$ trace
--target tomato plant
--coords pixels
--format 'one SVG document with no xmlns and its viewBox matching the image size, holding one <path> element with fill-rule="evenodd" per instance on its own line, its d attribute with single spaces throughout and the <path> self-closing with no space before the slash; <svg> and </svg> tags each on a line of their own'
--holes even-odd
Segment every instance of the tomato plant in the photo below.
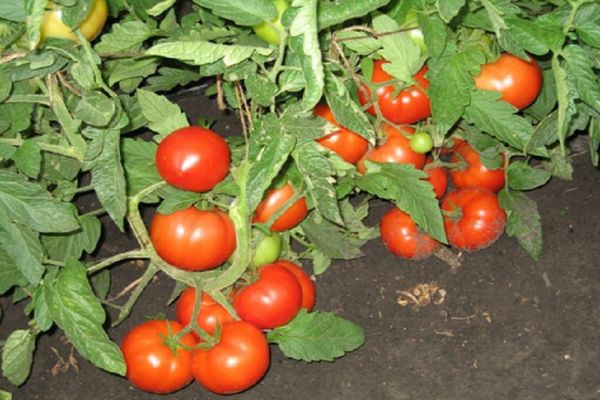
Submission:
<svg viewBox="0 0 600 400">
<path fill-rule="evenodd" d="M 240 318 L 253 324 L 262 329 L 271 329 L 285 324 L 295 317 L 301 306 L 302 300 L 302 290 L 300 284 L 294 275 L 283 266 L 274 263 L 263 266 L 258 269 L 258 279 L 249 285 L 240 289 L 234 297 L 233 305 Z"/>
<path fill-rule="evenodd" d="M 295 193 L 294 189 L 289 182 L 282 186 L 282 187 L 270 190 L 266 193 L 265 198 L 258 206 L 254 215 L 253 222 L 258 223 L 267 223 L 276 215 L 280 212 L 281 208 L 285 206 L 288 201 L 294 197 Z M 291 229 L 303 221 L 308 213 L 307 203 L 305 197 L 300 197 L 283 212 L 271 225 L 270 229 L 275 232 L 279 232 Z"/>
<path fill-rule="evenodd" d="M 196 322 L 200 328 L 210 335 L 222 327 L 225 323 L 233 320 L 233 318 L 225 308 L 216 302 L 206 292 L 202 292 L 200 304 L 200 310 Z M 196 300 L 196 290 L 193 288 L 187 288 L 178 299 L 176 309 L 177 320 L 184 326 L 190 324 L 193 314 L 194 307 Z"/>
<path fill-rule="evenodd" d="M 450 169 L 450 176 L 455 186 L 460 189 L 469 188 L 484 188 L 497 193 L 505 184 L 505 171 L 503 167 L 493 170 L 489 169 L 481 162 L 481 158 L 478 152 L 470 146 L 468 142 L 464 142 L 456 148 L 451 157 L 451 162 L 465 164 L 464 168 Z M 504 162 L 504 156 L 501 154 L 502 162 Z"/>
<path fill-rule="evenodd" d="M 138 325 L 128 332 L 123 341 L 121 347 L 127 367 L 127 378 L 139 389 L 149 392 L 162 394 L 174 392 L 188 385 L 193 379 L 191 370 L 192 354 L 188 349 L 196 345 L 196 339 L 191 335 L 185 335 L 177 342 L 173 342 L 173 337 L 184 327 L 176 321 L 158 320 L 151 320 Z"/>
<path fill-rule="evenodd" d="M 432 163 L 431 158 L 428 158 L 427 163 L 424 168 L 424 171 L 429 175 L 427 180 L 433 187 L 434 192 L 437 199 L 441 199 L 445 193 L 447 189 L 448 183 L 448 173 L 446 169 L 442 166 L 433 167 L 429 164 Z"/>
<path fill-rule="evenodd" d="M 391 163 L 396 163 L 411 164 L 418 169 L 422 169 L 425 164 L 426 155 L 418 153 L 411 149 L 409 137 L 415 132 L 415 129 L 409 126 L 403 126 L 401 132 L 392 126 L 385 123 L 382 128 L 385 135 L 385 141 L 369 151 L 357 165 L 359 172 L 363 173 L 366 171 L 365 160 L 382 163 L 386 162 Z"/>
<path fill-rule="evenodd" d="M 66 39 L 78 42 L 79 40 L 77 36 L 70 27 L 66 26 L 62 19 L 63 13 L 61 8 L 49 2 L 48 7 L 44 13 L 41 21 L 40 32 L 40 42 L 43 43 L 45 39 L 49 37 Z M 87 15 L 80 24 L 78 28 L 86 39 L 90 41 L 94 40 L 101 32 L 105 24 L 108 17 L 108 6 L 106 0 L 93 0 L 91 6 Z"/>
<path fill-rule="evenodd" d="M 281 37 L 285 29 L 281 22 L 282 15 L 289 6 L 288 0 L 274 0 L 273 3 L 277 10 L 277 14 L 272 21 L 265 21 L 253 26 L 252 28 L 257 35 L 259 37 L 266 42 L 275 45 L 279 45 L 281 41 Z"/>
<path fill-rule="evenodd" d="M 298 265 L 288 260 L 278 260 L 275 264 L 282 266 L 292 273 L 296 277 L 301 288 L 302 295 L 301 308 L 304 308 L 311 312 L 315 304 L 316 298 L 316 290 L 315 285 L 313 281 L 305 270 Z"/>
<path fill-rule="evenodd" d="M 410 147 L 414 152 L 422 154 L 429 152 L 433 147 L 433 142 L 431 137 L 428 132 L 422 131 L 417 131 L 410 137 Z"/>
<path fill-rule="evenodd" d="M 388 249 L 394 254 L 403 258 L 415 260 L 427 258 L 437 250 L 440 246 L 439 242 L 422 232 L 410 216 L 396 207 L 394 207 L 384 215 L 380 221 L 380 232 L 382 240 Z"/>
<path fill-rule="evenodd" d="M 451 245 L 462 250 L 473 251 L 485 248 L 491 245 L 502 235 L 506 220 L 506 213 L 500 206 L 496 194 L 486 189 L 476 188 L 456 190 L 448 194 L 442 201 L 441 208 L 445 212 L 444 221 L 448 239 Z"/>
<path fill-rule="evenodd" d="M 252 324 L 244 321 L 233 321 L 225 324 L 215 345 L 207 349 L 201 348 L 194 351 L 191 367 L 192 374 L 197 382 L 208 390 L 218 394 L 231 394 L 243 391 L 255 385 L 265 374 L 270 364 L 270 355 L 268 343 L 263 333 Z"/>
<path fill-rule="evenodd" d="M 429 99 L 425 91 L 429 88 L 429 82 L 425 76 L 428 70 L 425 65 L 413 78 L 416 83 L 403 90 L 398 93 L 393 84 L 383 85 L 377 89 L 377 103 L 382 115 L 388 120 L 396 124 L 411 124 L 427 118 L 431 115 L 431 108 Z M 383 65 L 387 62 L 384 60 L 375 60 L 373 63 L 373 74 L 370 80 L 374 83 L 380 84 L 385 82 L 392 81 L 393 77 L 384 70 Z M 368 86 L 363 85 L 358 92 L 360 102 L 363 106 L 371 101 L 371 91 Z M 366 110 L 373 115 L 377 115 L 375 107 L 371 106 Z"/>
<path fill-rule="evenodd" d="M 162 178 L 171 185 L 184 190 L 203 192 L 211 189 L 226 177 L 229 171 L 230 161 L 230 151 L 226 141 L 221 136 L 210 130 L 202 127 L 192 126 L 176 130 L 161 141 L 156 152 L 156 166 Z"/>
<path fill-rule="evenodd" d="M 503 53 L 496 61 L 482 66 L 480 74 L 475 79 L 477 89 L 496 91 L 502 94 L 501 99 L 508 102 L 518 109 L 522 109 L 528 106 L 537 98 L 542 86 L 542 72 L 537 62 L 532 58 L 528 62 L 509 53 Z"/>
<path fill-rule="evenodd" d="M 361 136 L 339 125 L 329 107 L 324 104 L 319 104 L 314 108 L 314 113 L 331 123 L 340 127 L 340 129 L 317 140 L 321 145 L 333 151 L 346 161 L 352 164 L 357 163 L 367 151 L 369 146 L 368 141 Z"/>
<path fill-rule="evenodd" d="M 150 235 L 154 248 L 160 257 L 174 266 L 187 270 L 197 271 L 215 268 L 225 262 L 236 248 L 236 236 L 233 224 L 228 215 L 220 210 L 205 211 L 192 207 L 169 214 L 154 213 L 150 228 Z"/>
<path fill-rule="evenodd" d="M 253 256 L 250 266 L 255 267 L 271 263 L 275 261 L 279 258 L 281 251 L 282 241 L 280 236 L 276 233 L 272 233 L 271 235 L 264 236 L 261 241 L 258 245 Z"/>
</svg>

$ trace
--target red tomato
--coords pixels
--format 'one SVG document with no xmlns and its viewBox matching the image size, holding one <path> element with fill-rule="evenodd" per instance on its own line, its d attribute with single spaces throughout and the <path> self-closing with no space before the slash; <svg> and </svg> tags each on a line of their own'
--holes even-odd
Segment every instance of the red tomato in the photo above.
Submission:
<svg viewBox="0 0 600 400">
<path fill-rule="evenodd" d="M 357 165 L 358 171 L 363 174 L 366 170 L 364 160 L 382 163 L 402 163 L 411 164 L 418 169 L 422 169 L 425 164 L 426 159 L 426 155 L 418 153 L 412 150 L 410 146 L 410 139 L 406 137 L 412 135 L 416 130 L 409 126 L 403 126 L 402 129 L 405 133 L 405 135 L 390 125 L 384 123 L 383 127 L 386 137 L 385 142 L 372 149 L 361 159 Z"/>
<path fill-rule="evenodd" d="M 269 190 L 266 195 L 264 200 L 259 204 L 255 212 L 253 222 L 258 223 L 267 223 L 273 215 L 277 213 L 280 208 L 291 198 L 295 195 L 294 189 L 287 183 L 280 188 Z M 274 222 L 271 226 L 271 230 L 277 232 L 288 230 L 296 226 L 305 218 L 308 213 L 307 203 L 305 198 L 301 197 L 294 203 L 278 218 Z"/>
<path fill-rule="evenodd" d="M 259 275 L 258 280 L 246 287 L 239 290 L 233 301 L 234 308 L 241 319 L 252 323 L 262 329 L 271 329 L 285 324 L 295 317 L 301 307 L 302 299 L 302 289 L 296 277 L 284 267 L 273 263 L 261 267 L 257 270 Z"/>
<path fill-rule="evenodd" d="M 397 93 L 397 91 L 393 84 L 382 86 L 377 91 L 377 101 L 382 115 L 388 120 L 396 124 L 412 124 L 431 116 L 431 108 L 429 99 L 424 90 L 428 90 L 429 82 L 424 76 L 429 69 L 425 66 L 413 77 L 416 84 L 409 87 Z M 380 83 L 390 81 L 394 79 L 393 77 L 383 70 L 383 65 L 388 62 L 384 60 L 375 60 L 373 64 L 373 74 L 371 80 L 374 83 Z M 370 89 L 363 85 L 363 89 L 358 91 L 359 101 L 363 106 L 371 101 Z M 375 116 L 377 115 L 375 107 L 371 106 L 367 111 Z"/>
<path fill-rule="evenodd" d="M 187 270 L 198 271 L 212 269 L 224 263 L 230 256 L 236 248 L 236 236 L 233 223 L 227 214 L 219 210 L 201 211 L 193 206 L 167 215 L 156 212 L 152 220 L 150 228 L 150 235 L 152 243 L 159 256 L 172 265 Z"/>
<path fill-rule="evenodd" d="M 387 212 L 380 221 L 380 233 L 383 241 L 387 248 L 394 254 L 403 258 L 416 260 L 427 258 L 437 250 L 440 246 L 438 242 L 423 232 L 419 228 L 410 216 L 396 207 Z"/>
<path fill-rule="evenodd" d="M 295 276 L 299 283 L 301 288 L 302 296 L 301 308 L 304 308 L 309 311 L 313 309 L 315 302 L 316 292 L 315 285 L 313 281 L 305 270 L 296 264 L 288 260 L 279 260 L 274 263 L 281 266 L 282 266 L 292 273 Z"/>
<path fill-rule="evenodd" d="M 522 109 L 528 106 L 536 99 L 541 89 L 542 83 L 542 73 L 540 68 L 536 61 L 532 58 L 529 62 L 523 60 L 509 53 L 503 53 L 495 62 L 482 65 L 480 75 L 475 78 L 476 87 L 481 90 L 485 90 L 496 91 L 502 93 L 502 99 L 508 102 L 518 109 Z"/>
<path fill-rule="evenodd" d="M 188 350 L 178 346 L 175 351 L 166 341 L 170 334 L 175 335 L 184 327 L 176 321 L 156 320 L 151 320 L 137 326 L 127 333 L 122 343 L 121 348 L 127 367 L 127 377 L 135 386 L 144 391 L 163 394 L 173 392 L 182 388 L 192 381 L 191 365 L 192 355 Z M 190 334 L 183 336 L 179 343 L 187 347 L 192 347 L 196 345 L 196 339 Z"/>
<path fill-rule="evenodd" d="M 442 166 L 432 168 L 428 168 L 428 164 L 433 162 L 431 158 L 428 158 L 427 163 L 429 163 L 424 167 L 424 171 L 429 175 L 427 181 L 432 184 L 436 196 L 439 200 L 445 193 L 447 189 L 448 183 L 448 174 L 446 169 Z"/>
<path fill-rule="evenodd" d="M 230 162 L 230 151 L 227 142 L 219 135 L 211 130 L 195 126 L 191 126 L 176 130 L 161 141 L 156 152 L 156 163 L 158 171 L 163 179 L 172 186 L 185 190 L 200 192 L 208 191 L 225 178 L 229 172 Z"/>
<path fill-rule="evenodd" d="M 497 193 L 505 185 L 505 172 L 503 167 L 493 170 L 486 168 L 482 163 L 479 153 L 470 146 L 468 142 L 463 142 L 455 151 L 452 155 L 450 161 L 453 163 L 458 163 L 464 160 L 467 168 L 450 170 L 450 176 L 457 189 L 472 188 L 484 188 Z M 504 164 L 504 157 L 502 154 L 502 161 Z"/>
<path fill-rule="evenodd" d="M 192 361 L 191 370 L 196 381 L 205 388 L 217 394 L 230 394 L 240 392 L 253 386 L 264 376 L 270 363 L 269 347 L 264 334 L 256 327 L 250 323 L 243 321 L 233 321 L 225 324 L 221 332 L 219 342 L 213 347 L 206 349 L 200 348 L 194 352 Z"/>
<path fill-rule="evenodd" d="M 210 335 L 212 335 L 217 327 L 222 327 L 225 323 L 233 320 L 233 318 L 226 309 L 216 302 L 206 292 L 202 292 L 200 307 L 200 311 L 197 320 L 197 325 Z M 177 319 L 181 324 L 186 325 L 190 323 L 193 313 L 194 306 L 196 299 L 196 292 L 194 288 L 187 288 L 181 295 L 178 300 L 176 308 Z"/>
<path fill-rule="evenodd" d="M 462 189 L 451 192 L 442 200 L 441 208 L 445 212 L 444 221 L 447 236 L 451 245 L 461 250 L 474 251 L 490 246 L 502 235 L 506 220 L 506 214 L 499 204 L 496 194 L 486 189 Z"/>
<path fill-rule="evenodd" d="M 329 107 L 324 104 L 318 104 L 314 110 L 314 114 L 323 118 L 329 122 L 341 128 L 340 129 L 318 140 L 320 144 L 336 153 L 342 158 L 349 163 L 354 164 L 359 161 L 368 149 L 369 145 L 368 141 L 361 136 L 339 125 Z"/>
</svg>

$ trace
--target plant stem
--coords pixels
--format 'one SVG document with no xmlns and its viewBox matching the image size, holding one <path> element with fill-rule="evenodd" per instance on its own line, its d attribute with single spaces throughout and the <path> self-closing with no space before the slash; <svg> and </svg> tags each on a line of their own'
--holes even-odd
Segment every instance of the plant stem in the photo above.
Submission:
<svg viewBox="0 0 600 400">
<path fill-rule="evenodd" d="M 144 197 L 153 192 L 166 185 L 166 182 L 162 181 L 145 188 L 129 199 L 128 204 L 128 210 L 127 219 L 138 242 L 144 249 L 148 248 L 150 245 L 150 241 L 148 233 L 139 211 L 139 204 L 144 198 Z"/>
<path fill-rule="evenodd" d="M 109 257 L 93 265 L 87 269 L 88 276 L 120 261 L 128 259 L 146 259 L 151 257 L 148 251 L 144 249 L 136 249 Z"/>
<path fill-rule="evenodd" d="M 159 269 L 155 264 L 151 263 L 143 274 L 139 283 L 135 288 L 132 293 L 128 300 L 123 307 L 116 321 L 112 323 L 113 327 L 118 325 L 124 321 L 129 315 L 133 307 L 144 290 L 154 277 L 158 273 Z"/>
<path fill-rule="evenodd" d="M 30 95 L 14 95 L 8 98 L 4 103 L 27 103 L 42 104 L 50 107 L 50 101 L 48 96 L 42 95 L 28 94 Z"/>
</svg>

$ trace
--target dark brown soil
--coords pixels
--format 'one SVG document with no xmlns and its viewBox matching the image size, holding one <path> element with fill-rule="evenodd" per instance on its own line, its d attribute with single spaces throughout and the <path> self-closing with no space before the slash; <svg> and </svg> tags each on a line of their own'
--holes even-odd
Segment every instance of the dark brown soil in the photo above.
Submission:
<svg viewBox="0 0 600 400">
<path fill-rule="evenodd" d="M 462 266 L 452 274 L 447 264 L 435 258 L 416 262 L 407 262 L 388 253 L 380 241 L 372 241 L 365 249 L 367 257 L 349 262 L 337 262 L 317 280 L 318 309 L 332 311 L 365 327 L 366 343 L 362 348 L 333 363 L 308 364 L 284 358 L 278 349 L 273 346 L 271 367 L 265 378 L 254 388 L 231 399 L 464 399 L 560 399 L 585 400 L 600 399 L 600 374 L 597 369 L 600 358 L 600 210 L 600 173 L 590 165 L 588 153 L 576 157 L 574 181 L 553 180 L 549 185 L 530 194 L 539 204 L 544 231 L 544 250 L 540 261 L 533 261 L 512 238 L 504 236 L 490 249 L 462 255 Z M 60 356 L 67 359 L 71 349 L 60 332 L 39 338 L 32 375 L 23 387 L 15 388 L 0 379 L 0 388 L 13 392 L 16 400 L 57 400 L 218 399 L 194 383 L 180 392 L 167 396 L 155 396 L 135 390 L 127 380 L 98 370 L 75 353 L 79 371 L 72 367 L 54 376 L 51 372 Z M 164 312 L 173 318 L 173 308 L 164 307 L 174 284 L 166 276 L 160 276 L 149 287 L 126 322 L 108 333 L 119 343 L 126 331 L 149 315 Z M 447 292 L 442 303 L 426 305 L 416 309 L 398 304 L 399 292 L 409 290 L 419 284 L 435 282 Z M 215 130 L 232 133 L 236 128 L 234 116 L 222 118 L 213 105 L 188 95 L 183 103 L 193 122 L 198 115 L 220 117 Z M 0 301 L 5 314 L 0 326 L 0 338 L 4 339 L 14 329 L 27 326 L 21 306 L 12 306 L 5 297 Z M 144 271 L 132 262 L 113 267 L 112 292 L 117 293 Z M 95 257 L 102 257 L 132 246 L 133 242 L 124 242 L 112 224 L 105 224 L 105 244 Z M 388 206 L 382 203 L 373 203 L 373 224 Z"/>
</svg>

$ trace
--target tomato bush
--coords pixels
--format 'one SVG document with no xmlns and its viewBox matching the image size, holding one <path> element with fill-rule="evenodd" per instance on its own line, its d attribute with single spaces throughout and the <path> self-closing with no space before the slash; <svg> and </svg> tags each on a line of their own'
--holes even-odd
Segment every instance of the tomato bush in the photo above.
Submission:
<svg viewBox="0 0 600 400">
<path fill-rule="evenodd" d="M 415 260 L 427 258 L 432 254 L 440 247 L 440 243 L 421 231 L 411 217 L 396 207 L 394 207 L 381 218 L 379 227 L 382 240 L 390 252 L 403 258 Z"/>
<path fill-rule="evenodd" d="M 127 367 L 127 378 L 139 389 L 149 392 L 162 394 L 174 392 L 188 385 L 193 379 L 191 369 L 192 353 L 181 345 L 190 348 L 196 345 L 196 339 L 191 335 L 184 335 L 178 343 L 170 343 L 171 337 L 183 329 L 182 325 L 175 321 L 159 320 L 151 320 L 138 325 L 128 332 L 123 340 L 121 348 Z"/>
<path fill-rule="evenodd" d="M 428 67 L 423 67 L 413 78 L 416 83 L 403 90 L 398 93 L 393 84 L 383 85 L 377 89 L 377 103 L 383 117 L 396 124 L 411 124 L 427 118 L 431 115 L 431 107 L 429 99 L 425 91 L 429 88 L 429 82 L 425 76 L 428 70 Z M 384 60 L 375 60 L 373 63 L 373 73 L 370 81 L 379 84 L 394 80 L 393 77 L 384 70 L 383 65 L 387 62 Z M 367 86 L 363 85 L 358 92 L 360 102 L 363 106 L 371 101 L 371 89 Z M 371 106 L 366 110 L 373 115 L 377 115 L 375 107 Z"/>
<path fill-rule="evenodd" d="M 61 8 L 49 2 L 49 8 L 44 12 L 40 28 L 40 42 L 43 43 L 46 38 L 59 38 L 71 40 L 77 42 L 80 40 L 70 27 L 66 26 L 62 19 L 63 13 Z M 106 0 L 93 0 L 87 15 L 80 24 L 78 28 L 86 39 L 90 41 L 94 40 L 101 32 L 105 24 L 108 17 L 108 5 Z"/>
<path fill-rule="evenodd" d="M 258 223 L 267 223 L 285 206 L 288 201 L 294 197 L 295 193 L 294 189 L 289 182 L 282 186 L 282 187 L 270 190 L 266 193 L 265 198 L 258 206 L 254 214 L 253 222 Z M 291 229 L 303 221 L 308 213 L 307 203 L 305 197 L 300 197 L 283 212 L 271 225 L 270 229 L 275 232 L 279 232 Z"/>
<path fill-rule="evenodd" d="M 263 266 L 258 269 L 258 279 L 249 285 L 240 289 L 236 294 L 233 301 L 233 305 L 240 318 L 253 324 L 262 329 L 271 329 L 286 324 L 296 315 L 301 307 L 302 299 L 302 289 L 295 275 L 282 266 L 274 263 Z"/>
<path fill-rule="evenodd" d="M 162 178 L 171 185 L 184 190 L 203 192 L 211 189 L 226 177 L 229 171 L 230 161 L 230 151 L 226 141 L 221 136 L 210 130 L 202 127 L 192 126 L 176 130 L 161 141 L 156 152 L 156 166 Z"/>
<path fill-rule="evenodd" d="M 506 213 L 500 206 L 496 194 L 486 189 L 476 188 L 456 190 L 448 194 L 442 201 L 441 208 L 445 212 L 444 221 L 448 239 L 451 245 L 461 250 L 473 251 L 482 249 L 490 246 L 502 235 L 506 221 Z"/>
<path fill-rule="evenodd" d="M 293 274 L 297 279 L 301 289 L 301 307 L 311 311 L 315 305 L 316 299 L 316 291 L 315 284 L 306 271 L 294 262 L 282 259 L 277 261 L 276 264 L 285 268 Z"/>
<path fill-rule="evenodd" d="M 456 163 L 462 163 L 466 164 L 464 168 L 450 169 L 450 175 L 451 179 L 457 189 L 472 188 L 484 188 L 497 193 L 505 184 L 505 171 L 503 167 L 493 170 L 489 169 L 483 165 L 481 158 L 478 152 L 470 146 L 468 142 L 463 142 L 456 148 L 451 157 L 451 162 Z M 502 162 L 504 163 L 504 156 L 501 155 Z"/>
<path fill-rule="evenodd" d="M 193 207 L 167 214 L 156 212 L 152 219 L 150 227 L 150 236 L 153 246 L 160 257 L 174 266 L 187 270 L 197 271 L 215 268 L 225 262 L 235 250 L 236 244 L 236 235 L 233 223 L 227 214 L 218 210 L 204 211 Z"/>
<path fill-rule="evenodd" d="M 233 321 L 233 318 L 228 311 L 205 292 L 202 293 L 199 313 L 196 322 L 200 328 L 210 335 L 221 328 L 226 322 Z M 176 310 L 177 320 L 184 326 L 190 324 L 193 314 L 194 307 L 196 300 L 196 290 L 193 288 L 186 288 L 177 301 Z"/>
<path fill-rule="evenodd" d="M 194 379 L 201 385 L 212 392 L 219 394 L 231 394 L 243 391 L 255 385 L 265 374 L 270 364 L 270 355 L 268 343 L 263 333 L 252 324 L 244 321 L 233 321 L 225 324 L 222 329 L 217 344 L 207 349 L 197 349 L 193 354 L 191 369 Z"/>
<path fill-rule="evenodd" d="M 328 106 L 324 104 L 319 104 L 314 108 L 314 113 L 331 123 L 340 127 L 340 129 L 317 140 L 321 145 L 333 151 L 346 161 L 352 164 L 357 163 L 367 151 L 369 147 L 368 141 L 361 136 L 339 125 L 334 117 L 332 112 Z"/>
</svg>

